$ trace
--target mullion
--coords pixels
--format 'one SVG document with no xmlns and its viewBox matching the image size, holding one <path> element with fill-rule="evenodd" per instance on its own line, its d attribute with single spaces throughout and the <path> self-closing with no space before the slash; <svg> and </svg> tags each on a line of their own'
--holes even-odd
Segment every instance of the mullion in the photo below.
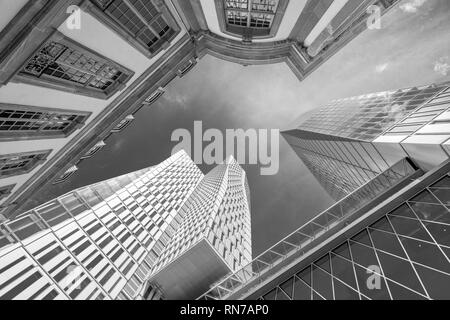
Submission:
<svg viewBox="0 0 450 320">
<path fill-rule="evenodd" d="M 140 13 L 129 1 L 130 0 L 123 0 L 124 4 L 128 6 L 129 8 L 137 17 L 144 25 L 146 25 L 149 30 L 159 39 L 162 37 L 157 33 L 149 22 L 145 20 L 145 19 Z"/>
</svg>

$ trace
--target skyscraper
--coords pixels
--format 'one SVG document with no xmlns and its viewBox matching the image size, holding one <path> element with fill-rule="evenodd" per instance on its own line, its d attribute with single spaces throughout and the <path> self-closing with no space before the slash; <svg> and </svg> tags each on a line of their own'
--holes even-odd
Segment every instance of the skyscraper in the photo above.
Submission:
<svg viewBox="0 0 450 320">
<path fill-rule="evenodd" d="M 252 258 L 251 237 L 250 194 L 245 173 L 233 157 L 229 157 L 225 163 L 218 166 L 205 176 L 181 209 L 180 213 L 183 221 L 160 256 L 152 273 L 150 284 L 159 287 L 165 299 L 194 299 L 210 287 L 209 286 L 227 274 L 235 271 L 250 262 Z"/>
<path fill-rule="evenodd" d="M 285 138 L 328 193 L 337 200 L 336 204 L 321 213 L 261 254 L 246 266 L 221 280 L 200 298 L 207 299 L 321 300 L 326 299 L 449 299 L 450 273 L 450 90 L 449 82 L 337 100 L 322 108 L 295 128 L 284 133 Z"/>
<path fill-rule="evenodd" d="M 411 157 L 423 170 L 428 171 L 446 160 L 450 153 L 450 126 L 448 126 L 450 101 L 450 83 L 432 85 L 371 94 L 336 100 L 320 109 L 296 127 L 283 133 L 287 141 L 329 194 L 337 201 L 391 166 L 404 157 Z"/>
<path fill-rule="evenodd" d="M 245 174 L 233 159 L 217 168 L 205 177 L 183 150 L 158 165 L 75 190 L 21 215 L 14 219 L 0 222 L 0 299 L 139 299 L 147 287 L 146 281 L 151 274 L 156 261 L 160 261 L 159 270 L 166 259 L 175 259 L 184 253 L 186 247 L 201 239 L 202 232 L 209 231 L 205 235 L 212 239 L 216 236 L 214 251 L 221 252 L 216 257 L 230 270 L 251 259 L 250 220 Z M 182 247 L 174 246 L 173 243 L 181 243 Z M 178 252 L 163 250 L 167 247 Z"/>
</svg>

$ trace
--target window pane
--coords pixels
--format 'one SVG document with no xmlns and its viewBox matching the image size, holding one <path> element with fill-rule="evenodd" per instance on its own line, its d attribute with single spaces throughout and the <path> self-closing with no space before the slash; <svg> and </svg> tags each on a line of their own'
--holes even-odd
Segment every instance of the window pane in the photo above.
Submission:
<svg viewBox="0 0 450 320">
<path fill-rule="evenodd" d="M 416 218 L 416 217 L 407 204 L 404 204 L 389 214 L 392 215 L 401 216 L 405 217 Z"/>
<path fill-rule="evenodd" d="M 334 287 L 335 297 L 336 300 L 359 300 L 359 294 L 355 291 L 350 288 L 339 281 L 335 280 L 333 283 Z"/>
<path fill-rule="evenodd" d="M 436 183 L 431 187 L 435 188 L 446 188 L 450 189 L 450 178 L 449 176 L 445 176 L 445 177 Z"/>
<path fill-rule="evenodd" d="M 402 244 L 403 244 L 411 260 L 434 268 L 446 272 L 450 272 L 450 265 L 445 257 L 436 245 L 431 244 L 421 241 L 419 241 L 407 238 L 401 237 Z"/>
<path fill-rule="evenodd" d="M 375 248 L 381 250 L 391 253 L 404 258 L 407 258 L 402 247 L 401 246 L 396 236 L 392 234 L 375 230 L 370 230 L 370 234 L 374 243 Z"/>
<path fill-rule="evenodd" d="M 303 280 L 306 284 L 311 285 L 311 267 L 309 266 L 297 274 L 298 277 Z"/>
<path fill-rule="evenodd" d="M 378 252 L 378 256 L 380 260 L 384 274 L 386 277 L 406 286 L 416 291 L 425 294 L 422 287 L 410 263 L 409 262 L 381 252 Z"/>
<path fill-rule="evenodd" d="M 429 191 L 425 190 L 410 200 L 411 201 L 416 202 L 435 203 L 439 203 L 436 199 Z"/>
<path fill-rule="evenodd" d="M 332 260 L 333 276 L 334 276 L 338 278 L 350 286 L 355 289 L 357 289 L 355 277 L 353 269 L 352 263 L 336 255 L 332 255 L 331 262 Z"/>
<path fill-rule="evenodd" d="M 432 242 L 431 238 L 418 220 L 409 219 L 400 217 L 391 216 L 389 218 L 394 228 L 397 233 L 403 235 L 419 239 Z"/>
<path fill-rule="evenodd" d="M 359 243 L 364 244 L 368 246 L 372 246 L 370 239 L 368 235 L 368 233 L 366 229 L 365 229 L 362 231 L 357 235 L 352 238 L 352 240 Z"/>
<path fill-rule="evenodd" d="M 428 204 L 422 203 L 411 203 L 411 206 L 419 218 L 424 220 L 435 221 L 450 224 L 450 213 L 446 208 L 441 205 Z"/>
<path fill-rule="evenodd" d="M 294 291 L 293 300 L 311 300 L 311 288 L 305 284 L 301 279 L 295 278 L 294 287 Z"/>
<path fill-rule="evenodd" d="M 328 254 L 323 257 L 315 262 L 315 264 L 330 273 L 331 273 L 330 263 L 330 259 Z"/>
<path fill-rule="evenodd" d="M 377 265 L 378 265 L 378 262 L 373 249 L 372 247 L 367 247 L 357 243 L 353 242 L 352 241 L 350 245 L 353 258 L 353 261 L 357 263 L 366 268 L 370 266 Z"/>
<path fill-rule="evenodd" d="M 420 300 L 425 299 L 425 298 L 389 280 L 387 280 L 390 291 L 394 300 Z"/>
<path fill-rule="evenodd" d="M 446 205 L 450 205 L 450 189 L 431 189 L 433 193 L 442 203 Z"/>
<path fill-rule="evenodd" d="M 264 300 L 275 300 L 276 296 L 276 294 L 277 288 L 274 289 L 265 295 L 263 296 Z"/>
<path fill-rule="evenodd" d="M 349 243 L 345 242 L 337 248 L 332 251 L 333 252 L 337 254 L 350 260 L 351 260 L 350 252 L 349 249 L 348 244 Z"/>
<path fill-rule="evenodd" d="M 331 276 L 319 268 L 315 266 L 313 266 L 313 289 L 316 291 L 326 299 L 329 300 L 333 299 L 332 284 Z"/>
<path fill-rule="evenodd" d="M 285 292 L 289 295 L 290 298 L 292 298 L 293 287 L 294 281 L 294 277 L 284 283 L 280 286 L 283 290 Z"/>
<path fill-rule="evenodd" d="M 450 248 L 450 226 L 447 225 L 434 223 L 424 222 L 424 224 L 427 229 L 431 234 L 438 244 L 443 245 L 449 246 Z"/>
<path fill-rule="evenodd" d="M 382 218 L 370 226 L 370 228 L 384 231 L 391 232 L 389 233 L 394 233 L 394 231 L 390 225 L 390 224 L 386 217 L 384 217 Z"/>
<path fill-rule="evenodd" d="M 446 299 L 446 300 L 450 299 L 450 277 L 442 273 L 432 270 L 428 268 L 417 265 L 415 267 L 428 293 L 432 299 Z"/>
<path fill-rule="evenodd" d="M 276 300 L 290 300 L 290 298 L 279 288 L 278 287 L 277 292 Z"/>
</svg>

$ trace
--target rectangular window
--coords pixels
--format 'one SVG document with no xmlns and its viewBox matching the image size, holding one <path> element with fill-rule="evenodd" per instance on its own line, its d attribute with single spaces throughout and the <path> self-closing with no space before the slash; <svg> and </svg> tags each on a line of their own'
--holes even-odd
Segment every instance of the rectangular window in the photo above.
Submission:
<svg viewBox="0 0 450 320">
<path fill-rule="evenodd" d="M 90 113 L 86 112 L 39 107 L 0 103 L 0 141 L 5 140 L 33 139 L 46 138 L 55 138 L 66 137 L 83 124 Z"/>
<path fill-rule="evenodd" d="M 91 0 L 95 5 L 99 9 L 91 8 L 91 12 L 99 18 L 147 56 L 151 56 L 168 45 L 170 40 L 175 36 L 179 28 L 168 9 L 163 2 L 157 6 L 150 0 Z"/>
<path fill-rule="evenodd" d="M 269 33 L 277 11 L 278 5 L 278 0 L 225 0 L 225 5 L 224 5 L 226 20 L 229 31 L 237 33 L 243 33 L 243 31 L 235 30 L 232 27 L 242 27 L 259 30 L 255 35 L 266 35 L 263 33 Z"/>
<path fill-rule="evenodd" d="M 8 186 L 4 186 L 0 187 L 0 200 L 2 200 L 10 195 L 15 185 L 6 185 Z"/>
<path fill-rule="evenodd" d="M 39 151 L 33 152 L 12 154 L 0 155 L 0 179 L 5 177 L 18 175 L 27 173 L 33 170 L 40 162 L 44 161 L 51 150 L 46 151 Z"/>
<path fill-rule="evenodd" d="M 135 119 L 133 115 L 129 115 L 122 120 L 110 131 L 116 133 L 121 131 L 126 127 Z"/>
<path fill-rule="evenodd" d="M 118 64 L 96 53 L 58 32 L 55 32 L 55 34 L 39 48 L 25 64 L 16 76 L 19 81 L 36 85 L 38 85 L 104 99 L 107 99 L 123 87 L 123 85 L 132 77 L 133 72 Z"/>
</svg>

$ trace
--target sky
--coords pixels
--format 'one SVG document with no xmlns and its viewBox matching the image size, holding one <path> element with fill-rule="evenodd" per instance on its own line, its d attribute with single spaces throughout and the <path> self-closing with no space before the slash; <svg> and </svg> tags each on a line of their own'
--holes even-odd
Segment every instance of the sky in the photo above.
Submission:
<svg viewBox="0 0 450 320">
<path fill-rule="evenodd" d="M 175 129 L 185 128 L 192 132 L 194 121 L 203 121 L 203 129 L 216 128 L 223 132 L 227 129 L 284 129 L 292 127 L 293 123 L 305 118 L 305 113 L 311 112 L 333 99 L 342 98 L 361 94 L 450 81 L 450 0 L 405 0 L 382 18 L 380 30 L 366 30 L 303 81 L 299 81 L 284 63 L 246 67 L 206 56 L 184 78 L 178 78 L 168 85 L 165 94 L 153 105 L 141 109 L 135 116 L 135 121 L 123 131 L 108 138 L 106 146 L 92 158 L 80 163 L 78 172 L 67 183 L 54 186 L 48 192 L 36 195 L 36 202 L 41 203 L 76 188 L 156 164 L 169 157 L 176 142 L 171 142 L 171 134 Z M 280 169 L 277 175 L 261 177 L 259 165 L 242 165 L 248 177 L 251 194 L 253 256 L 260 253 L 331 205 L 332 201 L 284 140 L 280 136 Z M 201 170 L 206 173 L 214 167 L 201 165 Z"/>
</svg>

